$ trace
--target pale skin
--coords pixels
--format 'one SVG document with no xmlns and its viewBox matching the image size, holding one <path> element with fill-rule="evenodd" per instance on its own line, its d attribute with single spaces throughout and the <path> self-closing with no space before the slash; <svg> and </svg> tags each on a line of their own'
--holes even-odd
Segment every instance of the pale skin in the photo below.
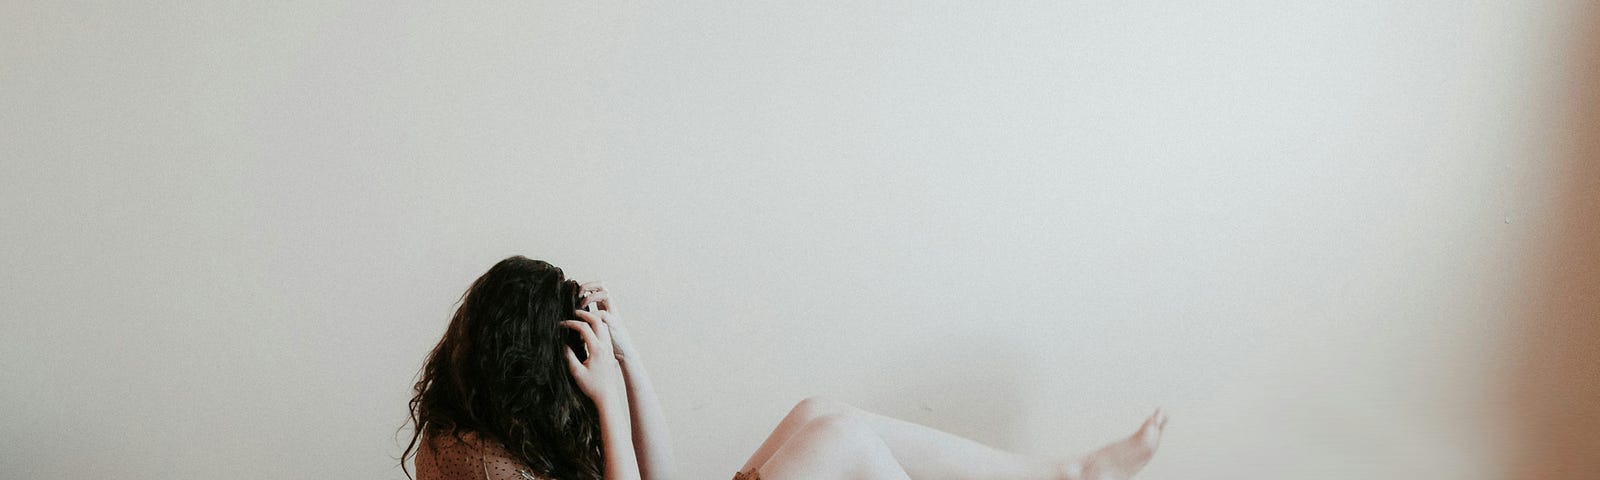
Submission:
<svg viewBox="0 0 1600 480">
<path fill-rule="evenodd" d="M 632 342 L 610 293 L 600 282 L 591 282 L 580 285 L 581 307 L 588 309 L 574 312 L 592 326 L 596 319 L 610 335 L 614 357 L 621 367 L 628 405 L 630 406 L 630 423 L 634 449 L 642 480 L 667 480 L 674 477 L 674 461 L 664 416 L 652 383 Z"/>
<path fill-rule="evenodd" d="M 822 398 L 808 398 L 793 408 L 739 471 L 758 470 L 762 480 L 860 479 L 967 480 L 986 479 L 1125 480 L 1137 473 L 1153 457 L 1167 418 L 1159 410 L 1146 420 L 1134 434 L 1079 457 L 1037 458 L 1003 451 L 954 434 L 859 409 L 841 402 Z M 614 296 L 596 281 L 582 284 L 582 308 L 564 326 L 580 331 L 592 356 L 583 363 L 569 350 L 569 364 L 582 390 L 600 407 L 607 480 L 665 480 L 673 477 L 673 461 L 665 423 L 656 395 L 616 309 Z"/>
</svg>

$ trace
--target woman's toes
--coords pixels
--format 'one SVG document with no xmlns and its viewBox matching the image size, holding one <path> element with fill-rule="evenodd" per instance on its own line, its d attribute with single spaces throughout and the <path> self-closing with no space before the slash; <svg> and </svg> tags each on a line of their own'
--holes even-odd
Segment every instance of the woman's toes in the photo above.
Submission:
<svg viewBox="0 0 1600 480">
<path fill-rule="evenodd" d="M 1158 409 L 1144 423 L 1135 436 L 1143 445 L 1153 450 L 1159 443 L 1161 435 L 1168 418 L 1166 414 Z"/>
</svg>

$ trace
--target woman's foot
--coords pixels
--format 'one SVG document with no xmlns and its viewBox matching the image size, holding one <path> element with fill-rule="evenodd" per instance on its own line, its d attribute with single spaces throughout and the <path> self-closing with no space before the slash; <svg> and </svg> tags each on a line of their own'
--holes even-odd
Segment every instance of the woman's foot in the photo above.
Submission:
<svg viewBox="0 0 1600 480">
<path fill-rule="evenodd" d="M 1159 408 L 1132 436 L 1109 444 L 1076 460 L 1060 464 L 1061 478 L 1065 480 L 1126 480 L 1131 478 L 1146 465 L 1153 456 L 1160 441 L 1161 435 L 1168 418 Z"/>
</svg>

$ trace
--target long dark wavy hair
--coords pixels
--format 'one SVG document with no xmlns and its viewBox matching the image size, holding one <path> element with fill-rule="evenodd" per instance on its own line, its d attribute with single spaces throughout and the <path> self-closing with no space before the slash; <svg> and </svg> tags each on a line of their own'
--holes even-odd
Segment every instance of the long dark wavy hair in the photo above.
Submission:
<svg viewBox="0 0 1600 480">
<path fill-rule="evenodd" d="M 578 304 L 579 284 L 565 278 L 562 270 L 546 262 L 513 255 L 497 263 L 471 285 L 462 298 L 444 336 L 429 355 L 421 371 L 410 404 L 413 438 L 401 458 L 401 468 L 419 447 L 419 441 L 432 442 L 450 435 L 461 441 L 461 434 L 476 433 L 480 439 L 500 442 L 510 454 L 540 476 L 574 480 L 601 480 L 604 469 L 597 407 L 579 388 L 565 363 L 564 348 L 575 344 L 581 359 L 585 353 L 580 340 L 557 324 L 573 317 Z"/>
</svg>

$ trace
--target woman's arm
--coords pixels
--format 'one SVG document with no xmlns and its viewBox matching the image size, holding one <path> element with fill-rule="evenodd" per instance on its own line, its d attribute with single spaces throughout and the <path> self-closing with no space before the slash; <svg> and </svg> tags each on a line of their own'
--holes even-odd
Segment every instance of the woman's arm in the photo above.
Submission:
<svg viewBox="0 0 1600 480">
<path fill-rule="evenodd" d="M 662 411 L 651 381 L 641 362 L 635 357 L 619 357 L 626 384 L 627 396 L 630 406 L 634 448 L 643 480 L 667 480 L 673 477 L 673 458 L 670 438 Z"/>
<path fill-rule="evenodd" d="M 640 480 L 640 470 L 635 454 L 635 449 L 632 437 L 626 396 L 619 396 L 620 400 L 608 402 L 604 404 L 596 403 L 600 410 L 601 426 L 601 433 L 605 464 L 604 480 Z"/>
<path fill-rule="evenodd" d="M 611 333 L 614 353 L 622 368 L 631 415 L 631 422 L 634 448 L 643 480 L 671 480 L 675 474 L 672 445 L 665 418 L 652 383 L 617 311 L 614 297 L 598 281 L 582 285 L 582 307 L 593 305 L 600 309 L 593 312 L 579 311 L 580 316 L 587 314 L 598 316 Z"/>
<path fill-rule="evenodd" d="M 565 353 L 571 371 L 581 390 L 593 400 L 600 413 L 602 445 L 605 465 L 604 480 L 641 480 L 634 450 L 627 397 L 621 368 L 612 350 L 612 339 L 608 328 L 594 315 L 578 315 L 586 321 L 564 320 L 561 325 L 578 331 L 583 338 L 588 355 L 586 361 L 580 361 L 570 347 Z"/>
</svg>

